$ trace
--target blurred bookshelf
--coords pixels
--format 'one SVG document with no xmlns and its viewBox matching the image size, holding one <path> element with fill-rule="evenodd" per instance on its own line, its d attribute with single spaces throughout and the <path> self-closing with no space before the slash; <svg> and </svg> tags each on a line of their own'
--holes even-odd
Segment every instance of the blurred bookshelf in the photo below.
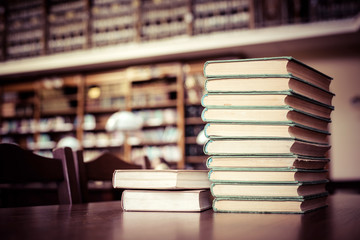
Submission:
<svg viewBox="0 0 360 240">
<path fill-rule="evenodd" d="M 167 39 L 185 38 L 222 32 L 230 32 L 279 26 L 331 21 L 358 17 L 360 9 L 360 2 L 355 0 L 337 1 L 328 0 L 320 1 L 305 0 L 301 1 L 292 1 L 276 0 L 272 1 L 258 0 L 227 0 L 221 1 L 207 0 L 52 0 L 0 0 L 0 30 L 2 37 L 0 41 L 2 51 L 0 55 L 0 60 L 5 61 L 46 55 L 112 46 L 151 42 Z"/>
<path fill-rule="evenodd" d="M 129 162 L 145 156 L 162 157 L 174 168 L 205 168 L 206 157 L 196 139 L 204 125 L 200 116 L 202 111 L 201 100 L 204 85 L 203 60 L 194 61 L 210 57 L 243 57 L 243 48 L 249 46 L 261 52 L 257 45 L 279 43 L 307 38 L 325 37 L 358 32 L 359 23 L 360 2 L 355 0 L 339 1 L 226 0 L 222 1 L 208 0 L 42 0 L 27 1 L 22 0 L 10 1 L 0 0 L 0 89 L 1 93 L 0 142 L 14 142 L 45 155 L 51 154 L 51 149 L 67 136 L 77 140 L 87 161 L 104 151 L 112 151 Z M 121 133 L 107 132 L 105 126 L 109 116 L 118 111 L 131 111 L 143 118 L 145 123 L 142 129 L 130 134 L 130 142 Z"/>
</svg>

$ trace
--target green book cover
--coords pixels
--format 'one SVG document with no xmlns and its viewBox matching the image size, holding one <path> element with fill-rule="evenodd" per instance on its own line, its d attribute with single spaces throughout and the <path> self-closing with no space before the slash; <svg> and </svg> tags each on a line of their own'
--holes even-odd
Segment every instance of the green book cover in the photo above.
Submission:
<svg viewBox="0 0 360 240">
<path fill-rule="evenodd" d="M 312 89 L 316 92 L 322 93 L 326 95 L 330 98 L 331 98 L 336 95 L 335 94 L 307 81 L 304 80 L 298 77 L 293 76 L 289 75 L 273 76 L 263 76 L 258 78 L 265 79 L 278 78 L 290 81 L 290 79 L 291 79 L 308 89 Z M 235 76 L 237 75 L 233 76 L 213 77 L 209 77 L 205 79 L 204 90 L 208 92 L 239 92 L 248 93 L 265 92 L 267 91 L 262 90 L 254 90 L 256 89 L 249 91 L 239 91 L 232 89 L 227 90 L 229 91 L 209 90 L 208 88 L 208 84 L 212 81 L 218 80 L 235 79 L 239 81 L 243 79 L 252 79 L 255 77 L 253 76 L 241 75 Z M 296 90 L 288 87 L 287 89 L 281 89 L 281 91 L 289 91 L 296 92 Z M 269 84 L 271 84 L 271 80 L 268 80 Z"/>
<path fill-rule="evenodd" d="M 265 125 L 267 126 L 277 126 L 296 127 L 302 129 L 303 129 L 316 132 L 327 135 L 331 135 L 332 134 L 328 131 L 318 129 L 303 125 L 298 123 L 292 122 L 293 123 L 281 124 L 267 124 Z M 210 123 L 206 123 L 204 127 L 204 133 L 207 138 L 222 138 L 224 137 L 211 136 L 206 132 L 208 132 L 208 128 L 213 124 L 216 124 L 216 122 L 212 122 Z M 234 122 L 236 123 L 225 122 L 220 124 L 229 125 L 257 125 L 255 124 L 250 124 L 242 122 Z M 255 137 L 247 136 L 249 137 L 243 136 L 246 138 L 253 138 Z M 264 125 L 266 124 L 260 124 L 258 125 Z"/>
<path fill-rule="evenodd" d="M 294 165 L 281 167 L 272 166 L 270 167 L 241 167 L 221 166 L 211 166 L 212 162 L 217 158 L 228 159 L 234 159 L 232 158 L 239 159 L 250 159 L 250 161 L 254 162 L 258 159 L 264 160 L 266 161 L 270 161 L 275 158 L 276 159 L 293 159 L 292 161 L 300 160 L 305 161 L 312 161 L 316 163 L 318 161 L 324 163 L 321 165 L 326 165 L 331 160 L 327 158 L 315 157 L 311 157 L 294 154 L 290 156 L 265 156 L 243 155 L 242 156 L 236 155 L 228 155 L 222 156 L 216 155 L 208 157 L 206 161 L 206 167 L 211 170 L 236 170 L 234 171 L 241 170 L 250 170 L 248 169 L 257 170 L 267 169 L 270 170 L 274 170 L 278 169 L 282 171 L 288 171 L 288 170 L 296 168 Z M 324 169 L 322 168 L 316 168 L 319 169 Z"/>
<path fill-rule="evenodd" d="M 273 168 L 269 168 L 265 169 L 265 168 L 260 169 L 254 168 L 250 168 L 238 170 L 228 168 L 230 169 L 223 169 L 219 170 L 209 169 L 208 176 L 209 180 L 213 183 L 245 183 L 250 184 L 248 183 L 261 184 L 267 183 L 280 184 L 292 184 L 303 183 L 312 184 L 323 183 L 328 181 L 327 176 L 328 171 L 325 169 L 313 170 L 315 169 L 300 169 L 292 168 L 294 169 Z M 270 180 L 261 180 L 257 178 L 253 180 L 248 178 L 243 180 L 237 179 L 230 179 L 230 175 L 234 173 L 242 175 L 251 174 L 253 178 L 258 174 L 263 176 L 267 174 L 265 173 L 268 172 L 273 176 L 279 177 L 283 173 L 291 173 L 292 176 L 297 176 L 299 172 L 306 177 L 302 180 L 298 180 L 294 177 L 294 179 L 290 180 L 276 180 L 278 179 Z M 221 173 L 225 174 L 228 179 L 220 178 L 216 179 L 212 176 L 218 172 L 222 172 Z M 310 179 L 310 175 L 317 175 L 312 179 Z"/>
<path fill-rule="evenodd" d="M 294 138 L 217 138 L 207 140 L 203 147 L 203 152 L 207 155 L 219 155 L 223 156 L 228 155 L 233 155 L 246 156 L 250 155 L 257 156 L 293 156 L 293 154 L 305 155 L 311 157 L 324 157 L 331 146 L 326 143 L 316 143 L 302 140 Z M 217 145 L 215 150 L 211 150 L 213 147 L 214 144 Z M 219 144 L 222 145 L 220 150 Z M 276 149 L 272 148 L 276 147 Z"/>
<path fill-rule="evenodd" d="M 230 198 L 214 198 L 212 205 L 214 212 L 233 213 L 263 213 L 286 214 L 303 214 L 317 210 L 328 206 L 326 201 L 327 195 L 323 196 L 318 196 L 313 198 L 303 199 L 287 199 L 265 198 L 236 198 L 238 199 Z M 217 207 L 218 202 L 222 201 L 248 201 L 255 202 L 255 205 L 262 206 L 270 202 L 274 202 L 277 205 L 276 210 L 267 210 L 261 207 L 256 210 L 256 206 L 252 207 L 247 207 L 247 209 L 234 207 L 229 207 L 226 209 Z M 287 202 L 298 202 L 300 207 L 291 211 L 286 208 L 282 210 L 282 206 Z M 312 205 L 305 208 L 301 207 L 302 203 L 311 202 L 318 201 L 318 202 Z"/>
<path fill-rule="evenodd" d="M 201 104 L 203 107 L 212 108 L 235 108 L 240 109 L 257 108 L 264 109 L 268 108 L 270 109 L 276 107 L 293 107 L 288 104 L 285 104 L 285 101 L 282 105 L 276 106 L 262 105 L 252 106 L 248 106 L 239 104 L 234 103 L 232 106 L 213 105 L 209 105 L 205 103 L 206 98 L 213 96 L 219 96 L 223 95 L 227 96 L 236 95 L 240 95 L 244 96 L 249 95 L 249 99 L 251 99 L 251 96 L 255 95 L 259 96 L 264 95 L 266 96 L 277 95 L 291 96 L 297 98 L 305 103 L 312 104 L 326 108 L 330 110 L 334 110 L 334 106 L 326 104 L 299 94 L 291 90 L 287 90 L 289 91 L 283 91 L 261 92 L 222 92 L 224 93 L 214 92 L 206 93 L 202 96 L 201 100 Z"/>
<path fill-rule="evenodd" d="M 304 186 L 309 186 L 320 185 L 324 185 L 329 182 L 325 179 L 324 181 L 312 182 L 288 183 L 271 183 L 273 182 L 265 183 L 223 183 L 219 182 L 211 184 L 210 189 L 212 196 L 217 198 L 236 199 L 256 199 L 254 200 L 262 199 L 260 200 L 266 199 L 287 200 L 310 199 L 318 197 L 323 197 L 328 195 L 329 193 L 325 190 L 321 192 L 313 194 L 306 195 L 288 196 L 283 195 L 283 196 L 278 195 L 276 196 L 261 195 L 253 196 L 249 195 L 239 196 L 233 196 L 229 194 L 225 196 L 226 195 L 216 195 L 214 192 L 214 187 L 224 185 L 245 186 L 254 187 L 258 186 L 265 187 L 277 187 L 281 188 L 292 187 L 298 188 Z M 263 193 L 258 193 L 261 194 Z"/>
<path fill-rule="evenodd" d="M 210 109 L 215 109 L 213 108 L 206 108 L 208 107 L 204 108 L 202 112 L 201 117 L 204 122 L 234 122 L 252 124 L 250 123 L 259 124 L 294 124 L 295 122 L 290 120 L 274 121 L 256 121 L 258 120 L 250 121 L 245 121 L 241 119 L 233 121 L 234 120 L 226 120 L 228 119 L 221 120 L 207 119 L 205 116 L 206 111 Z M 242 109 L 249 110 L 277 110 L 292 111 L 298 113 L 314 118 L 330 123 L 332 119 L 328 118 L 325 118 L 314 115 L 288 106 L 274 106 L 272 107 L 268 107 L 264 108 L 258 107 L 253 108 L 255 107 L 242 108 Z M 235 109 L 237 108 L 230 107 L 228 108 L 215 108 L 218 109 Z"/>
<path fill-rule="evenodd" d="M 203 71 L 205 77 L 221 77 L 221 75 L 211 75 L 207 74 L 207 66 L 210 64 L 214 63 L 235 62 L 246 62 L 259 61 L 280 60 L 285 60 L 289 62 L 291 61 L 312 71 L 330 80 L 332 80 L 333 79 L 329 76 L 323 73 L 312 67 L 311 67 L 304 63 L 290 56 L 278 56 L 280 57 L 275 57 L 255 58 L 242 59 L 224 60 L 214 60 L 205 62 L 204 66 Z M 287 74 L 259 74 L 247 75 L 247 77 L 265 77 L 269 76 L 280 77 L 295 77 L 293 74 L 289 73 Z M 240 75 L 242 74 L 237 74 Z M 224 75 L 227 76 L 229 75 Z"/>
</svg>

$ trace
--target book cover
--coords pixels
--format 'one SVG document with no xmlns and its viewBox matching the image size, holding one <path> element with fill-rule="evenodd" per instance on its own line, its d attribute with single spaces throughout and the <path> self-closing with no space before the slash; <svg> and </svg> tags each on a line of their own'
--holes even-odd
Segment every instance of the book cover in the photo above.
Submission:
<svg viewBox="0 0 360 240">
<path fill-rule="evenodd" d="M 236 77 L 208 78 L 205 81 L 204 88 L 206 92 L 213 93 L 231 93 L 235 92 L 244 93 L 257 93 L 286 92 L 290 91 L 318 101 L 330 105 L 335 94 L 329 91 L 323 89 L 315 85 L 295 77 L 291 78 L 287 77 L 251 77 L 238 76 Z"/>
<path fill-rule="evenodd" d="M 328 158 L 319 158 L 303 156 L 295 154 L 291 156 L 252 156 L 254 155 L 246 156 L 230 156 L 227 155 L 223 156 L 211 156 L 207 159 L 206 164 L 207 168 L 214 170 L 222 170 L 231 169 L 236 170 L 257 169 L 264 169 L 262 168 L 270 169 L 272 168 L 285 170 L 292 169 L 324 169 L 330 161 Z"/>
<path fill-rule="evenodd" d="M 301 125 L 296 123 L 292 124 L 277 125 L 269 124 L 268 125 L 262 124 L 229 123 L 219 123 L 214 122 L 210 123 L 207 123 L 204 128 L 204 133 L 206 137 L 211 139 L 224 138 L 276 138 L 297 139 L 325 144 L 329 144 L 329 140 L 330 132 L 316 129 Z"/>
<path fill-rule="evenodd" d="M 204 108 L 202 112 L 201 117 L 204 122 L 232 123 L 260 124 L 284 125 L 287 124 L 298 124 L 320 130 L 324 131 L 328 131 L 328 125 L 332 120 L 328 118 L 324 118 L 317 116 L 289 107 L 274 107 L 265 109 L 259 108 L 238 109 L 234 108 Z"/>
<path fill-rule="evenodd" d="M 231 169 L 217 170 L 211 169 L 208 174 L 209 180 L 213 183 L 273 183 L 284 184 L 293 183 L 291 184 L 300 183 L 323 183 L 328 181 L 328 174 L 327 170 L 317 170 L 295 169 L 278 169 L 274 168 L 264 169 L 253 169 L 249 168 L 244 170 L 237 170 Z"/>
<path fill-rule="evenodd" d="M 277 107 L 291 107 L 298 110 L 317 116 L 325 118 L 330 118 L 330 115 L 334 108 L 333 106 L 317 101 L 289 91 L 290 92 L 280 92 L 262 93 L 258 92 L 254 93 L 207 93 L 202 96 L 201 103 L 203 107 L 212 108 L 223 108 L 246 109 L 252 108 L 267 109 L 267 108 L 271 109 Z"/>
<path fill-rule="evenodd" d="M 204 153 L 208 155 L 250 155 L 259 156 L 263 155 L 272 156 L 291 156 L 294 154 L 316 157 L 326 157 L 327 153 L 330 149 L 330 145 L 304 141 L 296 139 L 274 138 L 228 138 L 230 139 L 222 138 L 215 139 L 209 139 L 204 145 Z"/>
<path fill-rule="evenodd" d="M 213 183 L 210 189 L 213 196 L 217 198 L 221 197 L 226 198 L 263 198 L 286 199 L 303 199 L 312 198 L 320 196 L 324 196 L 328 195 L 326 188 L 326 182 L 322 183 L 303 183 L 287 184 L 265 183 Z"/>
<path fill-rule="evenodd" d="M 163 191 L 157 190 L 125 190 L 122 195 L 121 202 L 122 207 L 124 211 L 157 211 L 196 212 L 200 212 L 211 208 L 212 204 L 211 202 L 212 198 L 211 195 L 210 190 L 206 190 L 189 190 Z"/>
<path fill-rule="evenodd" d="M 205 61 L 203 72 L 205 77 L 221 77 L 225 76 L 228 77 L 233 76 L 256 77 L 297 77 L 329 91 L 329 86 L 332 78 L 328 76 L 316 69 L 307 65 L 304 63 L 292 57 L 286 56 L 280 57 L 256 58 L 244 59 L 222 60 Z"/>
<path fill-rule="evenodd" d="M 208 178 L 208 170 L 154 170 L 140 169 L 136 170 L 132 169 L 122 170 L 116 170 L 114 171 L 112 183 L 114 188 L 131 189 L 199 189 L 209 189 L 210 185 Z"/>
<path fill-rule="evenodd" d="M 305 199 L 290 199 L 258 198 L 215 198 L 213 202 L 213 210 L 216 212 L 239 213 L 271 213 L 294 214 L 302 214 L 310 212 L 327 206 L 327 196 L 320 197 Z"/>
</svg>

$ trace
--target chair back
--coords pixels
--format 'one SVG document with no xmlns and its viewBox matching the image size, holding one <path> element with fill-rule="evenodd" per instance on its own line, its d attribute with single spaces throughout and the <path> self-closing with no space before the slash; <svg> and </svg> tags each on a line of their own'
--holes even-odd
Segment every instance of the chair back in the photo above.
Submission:
<svg viewBox="0 0 360 240">
<path fill-rule="evenodd" d="M 55 204 L 53 203 L 40 203 L 40 204 L 22 199 L 17 200 L 16 198 L 10 196 L 10 191 L 23 191 L 30 192 L 34 189 L 34 185 L 39 190 L 40 186 L 49 186 L 52 182 L 56 188 L 58 201 L 55 203 L 62 204 L 69 204 L 81 202 L 80 195 L 76 186 L 76 175 L 74 165 L 74 163 L 62 156 L 71 149 L 66 149 L 62 148 L 57 150 L 57 156 L 53 158 L 44 157 L 36 154 L 28 150 L 23 149 L 19 145 L 10 143 L 0 143 L 0 184 L 1 190 L 0 197 L 1 199 L 0 206 L 4 207 L 28 205 L 32 205 Z"/>
<path fill-rule="evenodd" d="M 84 162 L 83 155 L 83 151 L 76 151 L 75 164 L 77 171 L 77 177 L 79 182 L 80 190 L 83 202 L 89 202 L 89 182 L 94 181 L 105 181 L 111 183 L 114 171 L 114 170 L 119 169 L 140 169 L 143 167 L 140 165 L 132 164 L 125 161 L 119 158 L 113 154 L 109 152 L 105 152 L 103 153 L 93 160 L 88 162 Z M 114 191 L 114 190 L 110 184 L 110 190 Z"/>
</svg>

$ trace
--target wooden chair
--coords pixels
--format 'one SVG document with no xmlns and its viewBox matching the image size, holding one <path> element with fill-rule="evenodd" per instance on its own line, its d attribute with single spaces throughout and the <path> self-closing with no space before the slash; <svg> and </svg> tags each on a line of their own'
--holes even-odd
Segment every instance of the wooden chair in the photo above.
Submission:
<svg viewBox="0 0 360 240">
<path fill-rule="evenodd" d="M 129 163 L 108 152 L 105 152 L 93 160 L 88 162 L 84 162 L 83 155 L 83 151 L 77 151 L 75 159 L 75 166 L 77 170 L 78 176 L 77 174 L 78 179 L 83 202 L 113 200 L 120 199 L 121 195 L 121 190 L 113 188 L 111 184 L 113 173 L 115 169 L 140 169 L 144 166 Z M 150 168 L 150 163 L 146 161 L 145 168 Z M 96 181 L 101 181 L 102 184 L 96 187 Z"/>
<path fill-rule="evenodd" d="M 52 158 L 43 157 L 23 148 L 18 145 L 9 143 L 0 143 L 0 150 L 0 207 L 9 207 L 41 205 L 58 204 L 69 204 L 81 202 L 80 194 L 76 185 L 76 176 L 74 164 L 71 158 L 65 157 L 71 153 L 71 149 L 67 148 L 56 149 L 54 152 L 56 156 Z M 50 187 L 55 194 L 55 200 L 51 197 L 42 200 L 40 195 L 37 199 L 36 195 L 46 187 Z"/>
</svg>

